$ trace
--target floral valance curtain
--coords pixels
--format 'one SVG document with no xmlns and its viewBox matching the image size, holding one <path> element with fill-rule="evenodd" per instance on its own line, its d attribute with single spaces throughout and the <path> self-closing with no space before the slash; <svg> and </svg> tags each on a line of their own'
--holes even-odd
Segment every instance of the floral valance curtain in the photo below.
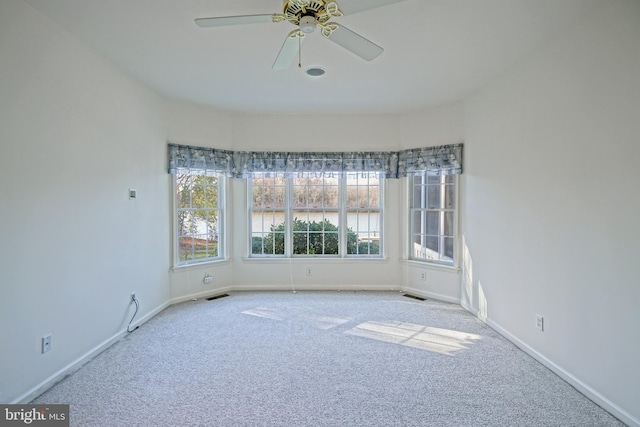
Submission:
<svg viewBox="0 0 640 427">
<path fill-rule="evenodd" d="M 266 172 L 284 176 L 302 172 L 333 173 L 338 174 L 363 171 L 378 172 L 385 178 L 396 178 L 405 177 L 413 173 L 426 171 L 435 175 L 462 174 L 462 144 L 408 150 L 397 152 L 262 152 L 232 151 L 173 144 L 169 144 L 169 173 L 174 174 L 193 169 L 208 170 L 224 174 L 230 177 L 251 177 L 253 173 L 262 173 Z"/>
<path fill-rule="evenodd" d="M 421 173 L 426 171 L 430 175 L 453 175 L 462 173 L 462 158 L 463 144 L 456 144 L 406 150 L 399 152 L 398 169 L 398 177 L 405 177 L 415 173 Z"/>
</svg>

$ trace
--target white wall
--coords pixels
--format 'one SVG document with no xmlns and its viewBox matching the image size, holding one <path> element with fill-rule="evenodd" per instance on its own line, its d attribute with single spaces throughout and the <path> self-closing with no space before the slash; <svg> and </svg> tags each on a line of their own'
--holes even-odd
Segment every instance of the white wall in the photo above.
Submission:
<svg viewBox="0 0 640 427">
<path fill-rule="evenodd" d="M 402 149 L 406 149 L 440 145 L 453 144 L 464 142 L 464 104 L 460 102 L 406 113 L 400 116 L 400 137 Z M 418 262 L 404 261 L 402 265 L 403 283 L 404 289 L 413 294 L 437 299 L 454 303 L 459 303 L 461 298 L 460 287 L 460 269 L 457 265 L 452 268 L 431 266 Z M 408 222 L 409 218 L 406 208 L 409 204 L 409 195 L 406 185 L 401 188 L 399 204 L 405 208 L 399 219 L 398 235 L 401 240 L 400 245 L 403 260 L 408 260 L 410 246 L 409 237 L 407 231 L 410 226 Z M 464 183 L 459 182 L 459 188 Z"/>
<path fill-rule="evenodd" d="M 228 229 L 228 252 L 231 257 L 231 262 L 174 270 L 172 277 L 172 300 L 177 301 L 233 289 L 406 289 L 427 296 L 431 296 L 455 302 L 460 298 L 459 278 L 457 270 L 436 269 L 429 273 L 427 281 L 414 280 L 425 267 L 406 262 L 408 244 L 405 231 L 408 214 L 406 207 L 406 180 L 387 180 L 387 197 L 385 205 L 385 260 L 336 260 L 318 259 L 264 260 L 248 259 L 246 182 L 234 179 L 229 182 Z M 173 142 L 236 150 L 303 151 L 392 151 L 410 147 L 418 147 L 461 142 L 463 130 L 463 112 L 462 103 L 419 111 L 406 115 L 249 115 L 228 113 L 199 107 L 176 104 L 170 109 L 169 140 Z M 202 280 L 205 273 L 213 275 L 215 281 L 210 285 L 205 285 Z M 305 276 L 306 267 L 312 267 L 312 276 Z"/>
<path fill-rule="evenodd" d="M 640 1 L 616 0 L 589 16 L 466 101 L 466 111 L 463 229 L 465 257 L 462 292 L 463 304 L 555 370 L 630 425 L 640 425 L 640 289 L 638 277 L 640 199 L 638 195 L 640 147 Z M 535 314 L 544 315 L 544 333 L 535 329 Z"/>
<path fill-rule="evenodd" d="M 0 402 L 27 401 L 86 355 L 121 336 L 133 311 L 129 292 L 136 291 L 141 303 L 140 320 L 168 302 L 169 295 L 168 269 L 170 260 L 168 177 L 166 173 L 166 136 L 162 99 L 126 77 L 69 35 L 19 0 L 0 0 L 0 219 L 0 346 Z M 41 336 L 53 334 L 52 351 L 41 355 Z M 138 200 L 128 200 L 129 187 L 138 189 Z"/>
<path fill-rule="evenodd" d="M 340 115 L 330 116 L 280 115 L 236 115 L 234 121 L 233 144 L 235 150 L 304 151 L 390 151 L 399 149 L 398 122 L 397 116 L 379 115 Z M 393 259 L 374 261 L 364 261 L 313 259 L 282 261 L 247 260 L 247 221 L 242 216 L 246 211 L 246 183 L 238 181 L 233 186 L 236 217 L 244 219 L 233 223 L 234 246 L 233 254 L 234 287 L 241 289 L 258 289 L 262 288 L 299 289 L 398 289 L 399 265 L 395 250 L 390 253 Z M 394 247 L 394 213 L 391 207 L 391 213 L 384 218 L 386 230 L 391 230 L 385 237 L 389 246 Z M 312 267 L 312 276 L 306 276 L 305 267 Z M 398 181 L 388 184 L 392 186 L 397 185 Z"/>
<path fill-rule="evenodd" d="M 173 102 L 168 105 L 167 138 L 172 143 L 206 147 L 211 147 L 228 150 L 232 150 L 233 124 L 234 114 L 219 110 L 209 108 L 205 108 L 191 104 Z"/>
<path fill-rule="evenodd" d="M 449 104 L 415 111 L 406 113 L 400 116 L 400 144 L 402 149 L 420 148 L 421 147 L 462 143 L 464 139 L 464 102 L 457 102 Z M 428 144 L 424 145 L 427 140 Z"/>
</svg>

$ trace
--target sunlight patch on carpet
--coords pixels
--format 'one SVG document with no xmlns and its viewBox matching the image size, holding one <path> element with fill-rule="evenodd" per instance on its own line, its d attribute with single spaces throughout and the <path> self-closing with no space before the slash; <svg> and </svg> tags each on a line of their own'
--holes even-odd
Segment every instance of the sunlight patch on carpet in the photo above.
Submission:
<svg viewBox="0 0 640 427">
<path fill-rule="evenodd" d="M 349 318 L 343 318 L 325 315 L 324 314 L 309 312 L 305 310 L 281 310 L 264 307 L 259 307 L 257 308 L 243 311 L 240 313 L 257 317 L 281 321 L 288 320 L 309 325 L 315 328 L 323 330 L 328 330 L 337 327 L 352 320 Z"/>
<path fill-rule="evenodd" d="M 402 322 L 378 322 L 371 321 L 362 323 L 344 333 L 348 334 L 406 346 L 452 356 L 457 352 L 468 349 L 475 341 L 483 338 L 478 335 L 452 330 L 437 328 Z"/>
<path fill-rule="evenodd" d="M 242 314 L 246 314 L 248 315 L 280 321 L 284 320 L 284 317 L 277 313 L 277 310 L 261 307 L 257 308 L 243 311 Z"/>
</svg>

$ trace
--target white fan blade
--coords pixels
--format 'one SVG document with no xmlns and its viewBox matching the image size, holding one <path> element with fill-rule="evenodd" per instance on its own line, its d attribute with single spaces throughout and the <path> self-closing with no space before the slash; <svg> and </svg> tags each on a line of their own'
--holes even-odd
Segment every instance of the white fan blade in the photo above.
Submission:
<svg viewBox="0 0 640 427">
<path fill-rule="evenodd" d="M 366 60 L 371 61 L 379 56 L 384 50 L 383 48 L 356 33 L 341 25 L 338 25 L 338 27 L 328 38 L 332 41 L 348 50 Z"/>
<path fill-rule="evenodd" d="M 284 43 L 271 69 L 277 70 L 281 70 L 288 69 L 292 63 L 299 51 L 300 46 L 305 39 L 293 35 L 300 30 L 294 30 L 289 34 Z"/>
<path fill-rule="evenodd" d="M 345 15 L 349 15 L 364 11 L 365 11 L 392 4 L 399 3 L 406 0 L 343 0 L 339 2 L 340 8 Z"/>
<path fill-rule="evenodd" d="M 203 18 L 195 19 L 195 23 L 200 27 L 204 28 L 224 26 L 240 25 L 249 24 L 273 22 L 273 14 L 262 14 L 260 15 L 247 15 L 223 17 Z"/>
</svg>

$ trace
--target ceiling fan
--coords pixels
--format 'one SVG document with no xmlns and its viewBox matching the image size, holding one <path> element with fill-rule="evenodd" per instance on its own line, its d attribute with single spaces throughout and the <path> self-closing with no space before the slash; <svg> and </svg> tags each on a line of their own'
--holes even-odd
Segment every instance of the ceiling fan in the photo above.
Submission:
<svg viewBox="0 0 640 427">
<path fill-rule="evenodd" d="M 275 71 L 289 68 L 299 51 L 301 43 L 307 35 L 313 33 L 318 26 L 323 36 L 369 62 L 376 58 L 383 52 L 383 48 L 342 25 L 330 20 L 341 17 L 345 14 L 352 14 L 391 4 L 398 3 L 405 0 L 344 0 L 344 7 L 340 7 L 335 0 L 284 0 L 283 13 L 216 17 L 195 19 L 195 23 L 200 27 L 205 28 L 271 22 L 275 23 L 288 22 L 298 27 L 289 33 L 272 67 Z"/>
</svg>

